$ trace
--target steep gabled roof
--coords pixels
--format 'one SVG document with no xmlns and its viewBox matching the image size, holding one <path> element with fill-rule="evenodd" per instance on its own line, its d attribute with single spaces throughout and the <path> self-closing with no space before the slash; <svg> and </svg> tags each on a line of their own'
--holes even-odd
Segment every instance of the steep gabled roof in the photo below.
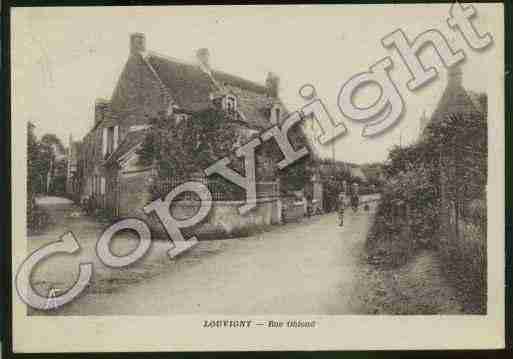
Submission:
<svg viewBox="0 0 513 359">
<path fill-rule="evenodd" d="M 222 85 L 228 85 L 236 87 L 262 95 L 265 95 L 267 98 L 268 91 L 266 87 L 262 85 L 242 78 L 222 71 L 212 70 L 212 75 L 216 81 Z"/>
<path fill-rule="evenodd" d="M 222 71 L 214 70 L 207 72 L 198 64 L 185 61 L 149 51 L 141 54 L 142 62 L 147 66 L 165 94 L 170 107 L 175 107 L 185 112 L 192 113 L 205 110 L 214 106 L 212 95 L 233 93 L 237 98 L 238 104 L 237 113 L 229 120 L 254 130 L 259 130 L 270 127 L 270 110 L 274 104 L 279 104 L 283 107 L 282 115 L 286 115 L 287 111 L 278 98 L 269 96 L 268 90 L 265 86 Z M 103 164 L 110 165 L 115 163 L 143 142 L 147 130 L 129 132 L 117 149 Z"/>
<path fill-rule="evenodd" d="M 237 95 L 239 107 L 242 117 L 251 127 L 265 128 L 269 126 L 269 118 L 265 111 L 275 102 L 279 100 L 269 96 L 265 86 L 222 71 L 214 70 L 209 75 L 198 65 L 152 52 L 149 52 L 145 58 L 147 62 L 153 69 L 171 95 L 175 104 L 184 110 L 192 112 L 200 111 L 213 106 L 211 95 L 220 91 L 230 92 Z"/>
<path fill-rule="evenodd" d="M 184 62 L 153 53 L 149 53 L 146 59 L 171 94 L 173 99 L 179 107 L 185 110 L 192 111 L 199 111 L 211 106 L 210 94 L 217 90 L 215 85 L 204 71 L 197 65 Z"/>
</svg>

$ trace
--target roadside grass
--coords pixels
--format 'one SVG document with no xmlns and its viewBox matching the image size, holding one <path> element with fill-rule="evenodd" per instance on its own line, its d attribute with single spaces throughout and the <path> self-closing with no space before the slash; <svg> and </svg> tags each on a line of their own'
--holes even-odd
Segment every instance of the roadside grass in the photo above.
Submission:
<svg viewBox="0 0 513 359">
<path fill-rule="evenodd" d="M 458 291 L 466 313 L 471 314 L 481 314 L 483 315 L 487 313 L 487 263 L 486 254 L 487 242 L 484 233 L 476 226 L 470 223 L 464 225 L 465 229 L 460 237 L 452 238 L 444 243 L 441 243 L 438 253 L 443 265 L 444 273 Z"/>
<path fill-rule="evenodd" d="M 364 261 L 356 292 L 357 300 L 361 304 L 357 314 L 389 315 L 425 315 L 448 314 L 462 314 L 464 311 L 456 291 L 449 281 L 447 281 L 443 272 L 441 261 L 438 257 L 435 250 L 421 250 L 413 259 L 401 266 L 392 267 L 379 264 L 370 265 Z"/>
<path fill-rule="evenodd" d="M 431 304 L 418 304 L 428 301 L 406 295 L 407 292 L 426 296 L 428 288 L 411 290 L 415 286 L 410 278 L 423 279 L 422 285 L 427 286 L 430 282 L 437 287 L 443 288 L 448 285 L 453 288 L 463 314 L 486 314 L 487 288 L 486 236 L 478 225 L 467 223 L 461 226 L 460 234 L 442 242 L 434 238 L 428 242 L 429 246 L 406 235 L 401 225 L 391 226 L 386 220 L 386 214 L 384 208 L 378 208 L 374 221 L 369 232 L 365 246 L 365 256 L 364 261 L 368 266 L 369 275 L 375 279 L 375 289 L 369 289 L 374 293 L 368 301 L 372 303 L 370 312 L 393 314 L 436 314 L 436 308 L 446 308 L 443 304 L 436 301 Z M 417 272 L 428 269 L 431 273 L 424 277 Z M 453 301 L 452 294 L 448 300 Z M 447 288 L 444 292 L 450 292 Z"/>
<path fill-rule="evenodd" d="M 391 224 L 387 222 L 387 217 L 384 206 L 380 202 L 366 240 L 365 247 L 368 263 L 380 266 L 384 268 L 394 268 L 402 266 L 412 259 L 419 248 L 415 246 L 411 239 L 406 236 L 400 224 Z"/>
</svg>

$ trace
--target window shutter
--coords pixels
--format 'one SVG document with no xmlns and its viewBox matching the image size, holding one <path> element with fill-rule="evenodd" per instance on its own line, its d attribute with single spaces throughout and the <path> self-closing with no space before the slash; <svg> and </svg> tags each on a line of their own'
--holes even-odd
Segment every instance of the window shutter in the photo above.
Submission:
<svg viewBox="0 0 513 359">
<path fill-rule="evenodd" d="M 108 135 L 107 128 L 103 128 L 102 146 L 102 155 L 104 158 L 107 153 L 107 149 Z"/>
<path fill-rule="evenodd" d="M 102 195 L 106 193 L 106 181 L 105 177 L 101 177 L 101 193 Z"/>
<path fill-rule="evenodd" d="M 113 148 L 114 152 L 116 150 L 118 146 L 119 132 L 119 126 L 115 126 L 114 129 Z"/>
</svg>

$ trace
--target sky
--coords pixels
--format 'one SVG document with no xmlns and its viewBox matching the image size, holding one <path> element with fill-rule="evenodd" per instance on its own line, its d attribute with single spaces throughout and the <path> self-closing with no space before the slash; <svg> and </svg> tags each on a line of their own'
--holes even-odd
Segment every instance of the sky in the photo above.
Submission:
<svg viewBox="0 0 513 359">
<path fill-rule="evenodd" d="M 362 123 L 346 122 L 349 133 L 327 146 L 316 144 L 316 151 L 323 157 L 330 157 L 334 151 L 336 159 L 357 163 L 384 161 L 391 146 L 415 142 L 419 133 L 419 121 L 424 111 L 429 116 L 434 109 L 446 85 L 446 72 L 432 49 L 428 48 L 420 54 L 425 64 L 439 66 L 439 77 L 415 92 L 406 89 L 409 73 L 397 53 L 382 46 L 380 39 L 400 27 L 411 40 L 428 29 L 437 29 L 447 37 L 454 50 L 463 49 L 467 59 L 462 65 L 464 87 L 479 92 L 487 92 L 501 74 L 491 65 L 502 52 L 503 34 L 495 34 L 498 4 L 475 5 L 478 14 L 473 23 L 480 33 L 490 32 L 498 44 L 480 53 L 470 49 L 459 33 L 449 29 L 446 20 L 449 15 L 450 4 L 421 5 L 228 6 L 160 7 L 15 8 L 12 15 L 12 121 L 24 122 L 31 121 L 36 125 L 36 134 L 55 133 L 67 146 L 70 133 L 78 141 L 91 129 L 94 119 L 94 102 L 96 98 L 110 98 L 128 56 L 129 34 L 140 31 L 146 35 L 147 49 L 180 59 L 195 61 L 194 54 L 198 48 L 209 48 L 212 67 L 264 84 L 267 73 L 271 71 L 280 76 L 280 96 L 289 111 L 295 111 L 305 104 L 297 91 L 305 84 L 312 84 L 334 118 L 341 119 L 337 103 L 338 92 L 347 80 L 387 56 L 395 62 L 390 74 L 405 102 L 405 115 L 394 129 L 376 138 L 361 137 Z M 364 106 L 373 104 L 380 95 L 378 88 L 369 86 L 358 92 L 355 100 L 358 105 Z"/>
</svg>

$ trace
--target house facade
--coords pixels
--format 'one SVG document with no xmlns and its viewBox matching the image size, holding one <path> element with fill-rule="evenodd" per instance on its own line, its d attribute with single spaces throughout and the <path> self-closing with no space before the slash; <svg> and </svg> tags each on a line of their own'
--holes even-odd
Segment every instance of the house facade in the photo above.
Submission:
<svg viewBox="0 0 513 359">
<path fill-rule="evenodd" d="M 146 190 L 155 174 L 153 167 L 140 167 L 137 151 L 141 146 L 150 127 L 150 120 L 164 113 L 173 121 L 186 121 L 195 113 L 211 108 L 222 107 L 236 122 L 241 124 L 241 139 L 278 123 L 288 114 L 278 96 L 279 79 L 274 74 L 269 74 L 263 85 L 214 69 L 210 65 L 208 49 L 201 49 L 196 52 L 196 62 L 188 62 L 147 51 L 144 33 L 130 34 L 128 59 L 114 89 L 110 99 L 99 99 L 95 101 L 94 122 L 92 128 L 82 140 L 79 152 L 71 154 L 76 157 L 76 173 L 80 173 L 80 185 L 78 190 L 70 184 L 69 191 L 76 191 L 81 200 L 87 199 L 96 209 L 103 210 L 116 217 L 131 215 L 136 207 L 148 200 Z"/>
</svg>

